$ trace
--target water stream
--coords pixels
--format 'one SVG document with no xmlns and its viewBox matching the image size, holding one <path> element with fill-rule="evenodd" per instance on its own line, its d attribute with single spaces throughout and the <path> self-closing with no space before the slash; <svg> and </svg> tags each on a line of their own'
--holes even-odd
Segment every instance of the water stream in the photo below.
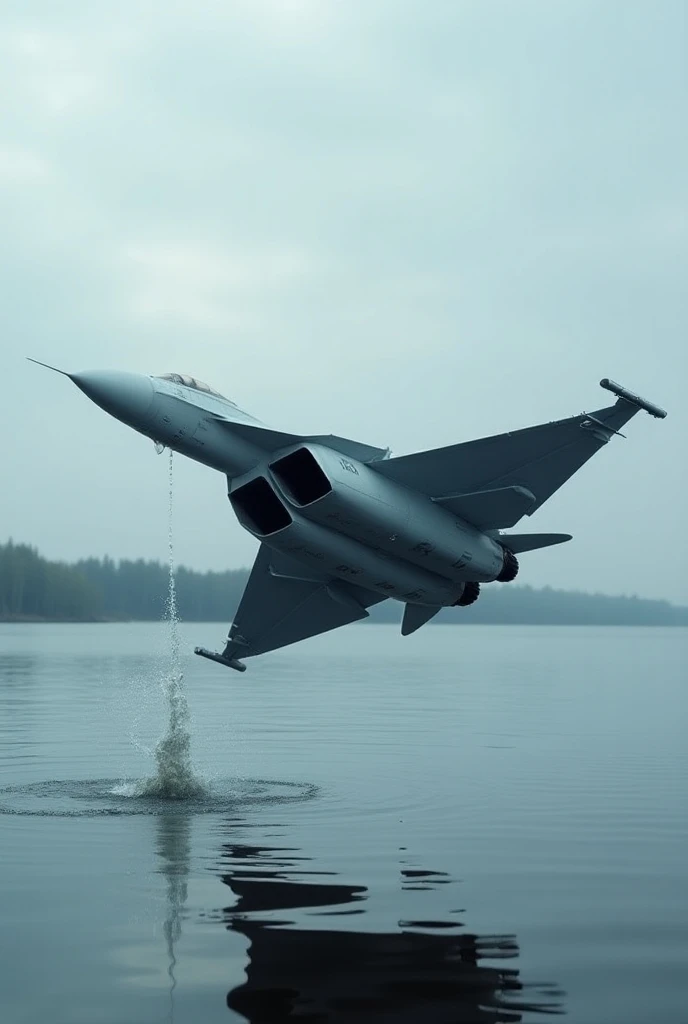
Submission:
<svg viewBox="0 0 688 1024">
<path fill-rule="evenodd" d="M 175 573 L 173 514 L 173 452 L 169 450 L 168 493 L 168 591 L 166 603 L 166 619 L 168 626 L 168 660 L 163 669 L 160 682 L 168 713 L 167 731 L 155 747 L 156 774 L 139 784 L 137 795 L 165 799 L 182 800 L 196 798 L 205 794 L 205 785 L 194 775 L 191 759 L 190 713 L 184 686 Z"/>
</svg>

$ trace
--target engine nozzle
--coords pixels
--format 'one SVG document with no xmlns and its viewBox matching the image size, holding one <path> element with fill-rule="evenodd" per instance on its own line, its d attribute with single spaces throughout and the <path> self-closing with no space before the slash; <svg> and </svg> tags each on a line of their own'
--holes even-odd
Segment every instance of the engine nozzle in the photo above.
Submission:
<svg viewBox="0 0 688 1024">
<path fill-rule="evenodd" d="M 510 582 L 514 580 L 518 574 L 519 570 L 519 562 L 513 552 L 504 547 L 504 558 L 502 568 L 499 574 L 496 578 L 498 582 Z"/>
<path fill-rule="evenodd" d="M 478 582 L 470 581 L 465 584 L 461 597 L 455 602 L 455 606 L 464 607 L 469 606 L 477 601 L 480 594 L 480 583 Z"/>
</svg>

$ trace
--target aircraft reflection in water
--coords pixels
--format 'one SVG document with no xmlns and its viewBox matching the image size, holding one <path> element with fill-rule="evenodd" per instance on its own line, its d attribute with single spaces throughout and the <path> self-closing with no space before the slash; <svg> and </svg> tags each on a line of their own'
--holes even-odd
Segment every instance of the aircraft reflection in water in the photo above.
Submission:
<svg viewBox="0 0 688 1024">
<path fill-rule="evenodd" d="M 398 932 L 351 931 L 351 916 L 365 914 L 361 904 L 367 897 L 366 887 L 288 878 L 290 871 L 302 876 L 322 876 L 323 872 L 303 870 L 304 857 L 294 856 L 294 851 L 232 843 L 223 846 L 223 880 L 237 897 L 237 903 L 221 913 L 229 928 L 249 939 L 247 981 L 228 992 L 227 1005 L 253 1024 L 276 1024 L 300 1020 L 336 1024 L 365 1024 L 382 1020 L 399 1024 L 492 1024 L 522 1021 L 524 1012 L 562 1013 L 561 992 L 553 986 L 533 986 L 528 995 L 516 969 L 484 965 L 482 961 L 513 959 L 519 954 L 515 936 L 480 936 L 458 932 L 462 925 L 459 919 L 400 921 Z M 452 882 L 442 872 L 402 869 L 402 889 L 427 889 Z M 304 925 L 306 918 L 347 917 L 346 930 L 324 930 Z"/>
<path fill-rule="evenodd" d="M 229 500 L 240 524 L 258 540 L 261 546 L 222 653 L 196 648 L 197 654 L 243 672 L 243 660 L 368 617 L 368 608 L 389 598 L 404 603 L 402 635 L 413 633 L 446 607 L 467 606 L 479 598 L 481 584 L 513 581 L 519 570 L 518 554 L 570 540 L 570 534 L 503 533 L 536 511 L 641 409 L 660 419 L 667 413 L 605 377 L 600 384 L 617 397 L 613 405 L 550 423 L 400 457 L 390 458 L 390 451 L 333 435 L 299 435 L 269 428 L 196 378 L 174 373 L 155 376 L 109 371 L 66 374 L 85 394 L 108 413 L 156 442 L 226 475 Z"/>
</svg>

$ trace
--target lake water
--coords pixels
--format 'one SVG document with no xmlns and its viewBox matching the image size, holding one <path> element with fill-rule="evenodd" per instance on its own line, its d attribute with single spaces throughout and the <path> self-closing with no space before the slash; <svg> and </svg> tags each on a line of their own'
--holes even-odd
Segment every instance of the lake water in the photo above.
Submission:
<svg viewBox="0 0 688 1024">
<path fill-rule="evenodd" d="M 688 863 L 687 722 L 688 630 L 662 629 L 428 626 L 404 641 L 392 626 L 356 626 L 250 663 L 243 676 L 190 655 L 184 658 L 185 687 L 192 715 L 191 757 L 207 793 L 184 802 L 137 796 L 135 782 L 155 772 L 153 749 L 166 728 L 164 625 L 0 625 L 0 1018 L 4 1024 L 115 1024 L 301 1020 L 313 1022 L 534 1022 L 558 1012 L 577 1024 L 647 1024 L 688 1021 Z M 181 625 L 183 648 L 221 645 L 222 625 Z"/>
</svg>

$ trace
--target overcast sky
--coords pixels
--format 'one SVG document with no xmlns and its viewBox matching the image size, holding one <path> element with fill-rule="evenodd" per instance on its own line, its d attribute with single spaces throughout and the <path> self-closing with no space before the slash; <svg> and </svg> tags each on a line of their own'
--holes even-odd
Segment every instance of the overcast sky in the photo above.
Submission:
<svg viewBox="0 0 688 1024">
<path fill-rule="evenodd" d="M 26 354 L 72 369 L 105 368 L 189 372 L 207 381 L 270 425 L 297 431 L 338 433 L 407 453 L 593 409 L 609 398 L 596 384 L 606 374 L 670 410 L 666 422 L 639 415 L 627 427 L 628 440 L 615 439 L 523 527 L 574 533 L 570 545 L 523 556 L 520 582 L 688 600 L 687 8 L 684 0 L 471 0 L 138 0 L 5 2 L 0 9 L 0 344 L 2 355 L 0 538 L 31 542 L 50 558 L 166 556 L 167 465 L 150 442 L 108 417 L 67 381 L 23 361 Z M 176 479 L 176 541 L 179 560 L 194 567 L 222 569 L 250 563 L 256 544 L 232 518 L 222 476 L 178 457 Z"/>
</svg>

